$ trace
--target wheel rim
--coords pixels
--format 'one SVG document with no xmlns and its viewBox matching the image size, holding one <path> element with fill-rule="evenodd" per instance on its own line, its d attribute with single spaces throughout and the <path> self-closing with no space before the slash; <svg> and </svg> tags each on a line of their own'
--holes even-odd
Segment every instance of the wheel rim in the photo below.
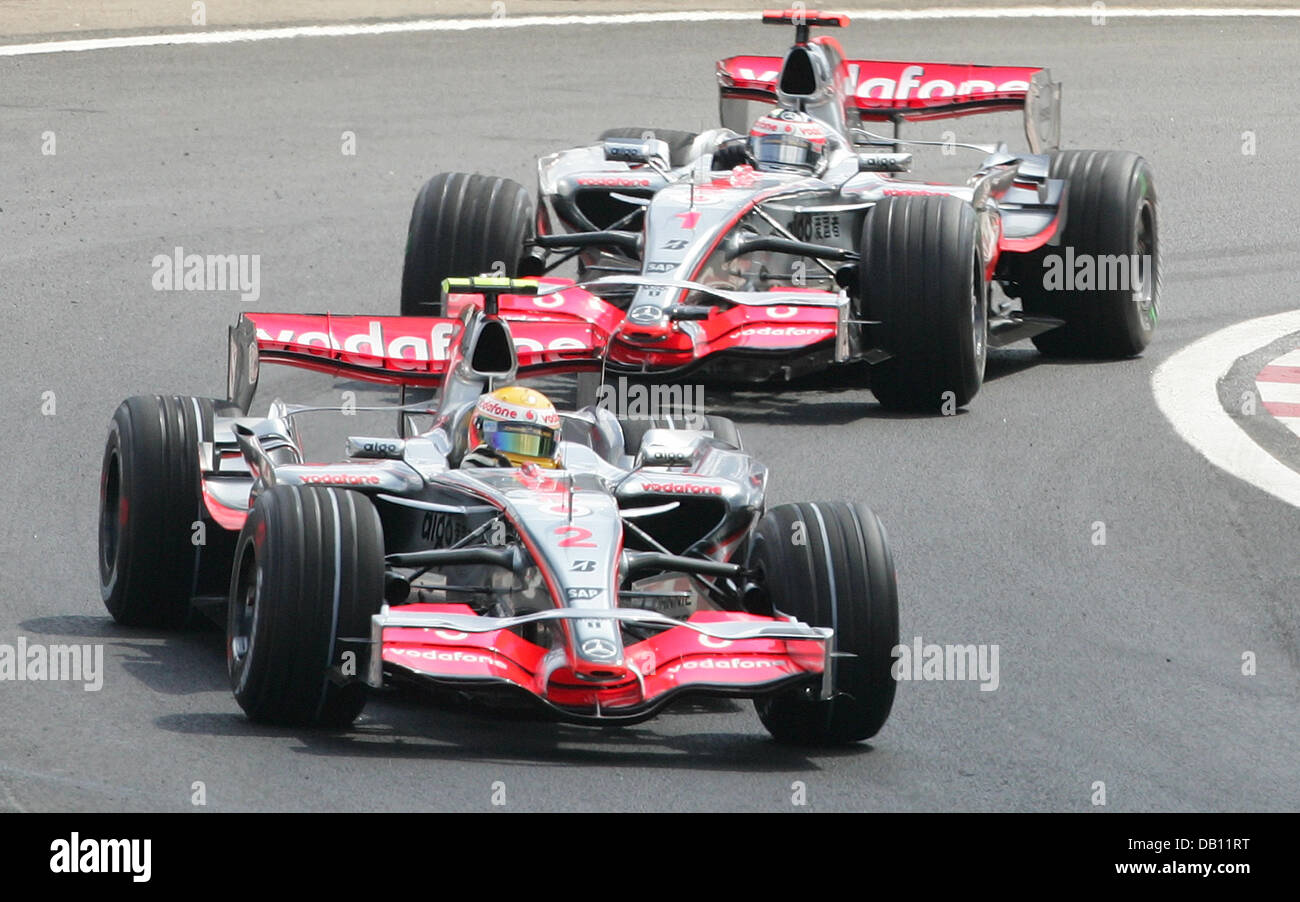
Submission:
<svg viewBox="0 0 1300 902">
<path fill-rule="evenodd" d="M 971 321 L 973 356 L 977 376 L 982 379 L 986 363 L 987 349 L 987 306 L 980 290 L 982 283 L 982 269 L 977 258 L 972 276 L 971 305 Z"/>
<path fill-rule="evenodd" d="M 262 585 L 262 573 L 251 547 L 241 563 L 236 591 L 232 599 L 230 649 L 232 664 L 237 673 L 242 668 L 251 649 L 256 608 Z"/>
<path fill-rule="evenodd" d="M 1152 331 L 1156 325 L 1158 314 L 1155 286 L 1158 279 L 1156 251 L 1156 239 L 1152 205 L 1148 200 L 1142 206 L 1138 219 L 1135 246 L 1135 257 L 1142 267 L 1142 278 L 1136 280 L 1133 292 L 1133 299 L 1140 323 L 1144 331 Z"/>
<path fill-rule="evenodd" d="M 119 456 L 115 450 L 110 455 L 101 489 L 99 533 L 101 583 L 106 586 L 112 581 L 116 572 L 118 555 L 121 545 L 121 536 L 128 512 L 121 491 L 121 469 Z"/>
</svg>

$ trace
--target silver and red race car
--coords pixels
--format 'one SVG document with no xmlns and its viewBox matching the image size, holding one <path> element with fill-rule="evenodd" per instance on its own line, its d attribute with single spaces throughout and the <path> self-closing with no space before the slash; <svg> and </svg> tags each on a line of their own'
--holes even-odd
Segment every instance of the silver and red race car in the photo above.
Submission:
<svg viewBox="0 0 1300 902">
<path fill-rule="evenodd" d="M 602 405 L 585 403 L 563 416 L 558 466 L 469 467 L 466 423 L 483 393 L 523 378 L 600 371 L 603 332 L 579 321 L 507 320 L 496 313 L 500 297 L 528 297 L 536 284 L 473 279 L 455 289 L 467 302 L 457 318 L 244 314 L 230 333 L 228 392 L 224 400 L 163 396 L 133 397 L 119 405 L 102 458 L 99 563 L 103 601 L 115 619 L 127 625 L 182 626 L 200 609 L 225 620 L 230 681 L 237 701 L 254 721 L 345 726 L 359 715 L 369 690 L 403 679 L 472 695 L 521 697 L 571 722 L 617 725 L 644 720 L 677 699 L 709 695 L 754 698 L 765 727 L 779 740 L 814 744 L 858 741 L 876 734 L 889 714 L 896 686 L 890 671 L 899 628 L 894 566 L 882 526 L 867 506 L 844 502 L 765 505 L 766 468 L 746 453 L 732 421 L 703 415 L 669 421 L 621 420 Z M 399 423 L 394 435 L 348 437 L 346 460 L 321 464 L 306 460 L 298 420 L 339 409 L 272 404 L 263 416 L 250 408 L 264 363 L 280 363 L 401 388 L 434 389 L 432 400 L 389 407 Z"/>
<path fill-rule="evenodd" d="M 872 390 L 886 408 L 945 409 L 969 403 L 983 381 L 987 348 L 1029 338 L 1045 353 L 1103 358 L 1138 355 L 1149 342 L 1157 320 L 1159 280 L 1156 195 L 1150 165 L 1135 152 L 1058 150 L 1060 89 L 1041 68 L 848 60 L 833 37 L 810 37 L 810 28 L 847 26 L 846 16 L 791 10 L 764 13 L 764 22 L 796 26 L 796 41 L 783 57 L 735 56 L 718 62 L 722 127 L 699 134 L 632 128 L 607 131 L 599 143 L 544 156 L 538 163 L 538 204 L 518 182 L 475 174 L 445 173 L 433 177 L 416 197 L 408 232 L 401 305 L 403 315 L 440 315 L 448 308 L 439 286 L 448 277 L 492 272 L 502 276 L 547 276 L 576 257 L 577 280 L 550 280 L 550 294 L 500 300 L 504 318 L 592 324 L 608 342 L 610 369 L 675 378 L 694 371 L 742 380 L 789 378 L 840 363 L 868 361 Z M 900 124 L 1008 110 L 1022 111 L 1028 152 L 1012 153 L 1007 146 L 901 140 Z M 963 185 L 908 178 L 913 156 L 899 148 L 941 143 L 986 154 Z M 877 122 L 893 123 L 893 136 L 867 130 Z M 768 112 L 753 122 L 756 104 Z"/>
</svg>

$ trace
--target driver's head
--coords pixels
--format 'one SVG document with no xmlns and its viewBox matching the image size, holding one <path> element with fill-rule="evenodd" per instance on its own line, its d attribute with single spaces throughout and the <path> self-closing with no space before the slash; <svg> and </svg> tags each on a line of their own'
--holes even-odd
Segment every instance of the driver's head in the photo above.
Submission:
<svg viewBox="0 0 1300 902">
<path fill-rule="evenodd" d="M 471 449 L 486 445 L 506 458 L 515 466 L 533 463 L 545 468 L 557 468 L 559 464 L 560 418 L 552 402 L 536 390 L 521 386 L 510 386 L 480 396 L 469 419 L 467 446 Z"/>
<path fill-rule="evenodd" d="M 786 171 L 819 176 L 825 167 L 829 133 L 826 127 L 806 113 L 778 108 L 759 118 L 749 132 L 749 152 L 757 169 L 768 171 Z"/>
</svg>

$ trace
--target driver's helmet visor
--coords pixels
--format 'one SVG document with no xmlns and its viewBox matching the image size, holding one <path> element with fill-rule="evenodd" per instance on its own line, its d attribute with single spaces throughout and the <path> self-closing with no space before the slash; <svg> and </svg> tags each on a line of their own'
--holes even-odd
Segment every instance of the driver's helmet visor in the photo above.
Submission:
<svg viewBox="0 0 1300 902">
<path fill-rule="evenodd" d="M 483 441 L 492 448 L 503 454 L 534 458 L 554 459 L 558 448 L 557 431 L 553 428 L 534 423 L 501 422 L 484 418 L 480 421 L 479 431 Z"/>
<path fill-rule="evenodd" d="M 750 152 L 757 165 L 790 167 L 810 171 L 815 170 L 821 158 L 823 150 L 821 143 L 814 144 L 812 140 L 791 134 L 776 134 L 772 135 L 757 135 L 750 138 Z"/>
</svg>

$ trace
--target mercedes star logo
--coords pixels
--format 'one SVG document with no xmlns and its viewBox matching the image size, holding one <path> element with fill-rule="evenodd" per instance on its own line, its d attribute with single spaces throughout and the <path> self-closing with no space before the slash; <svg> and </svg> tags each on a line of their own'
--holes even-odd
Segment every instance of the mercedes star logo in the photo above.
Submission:
<svg viewBox="0 0 1300 902">
<path fill-rule="evenodd" d="M 616 653 L 616 649 L 611 641 L 600 638 L 593 638 L 583 642 L 581 646 L 581 650 L 586 657 L 593 658 L 606 659 L 614 657 Z"/>
</svg>

